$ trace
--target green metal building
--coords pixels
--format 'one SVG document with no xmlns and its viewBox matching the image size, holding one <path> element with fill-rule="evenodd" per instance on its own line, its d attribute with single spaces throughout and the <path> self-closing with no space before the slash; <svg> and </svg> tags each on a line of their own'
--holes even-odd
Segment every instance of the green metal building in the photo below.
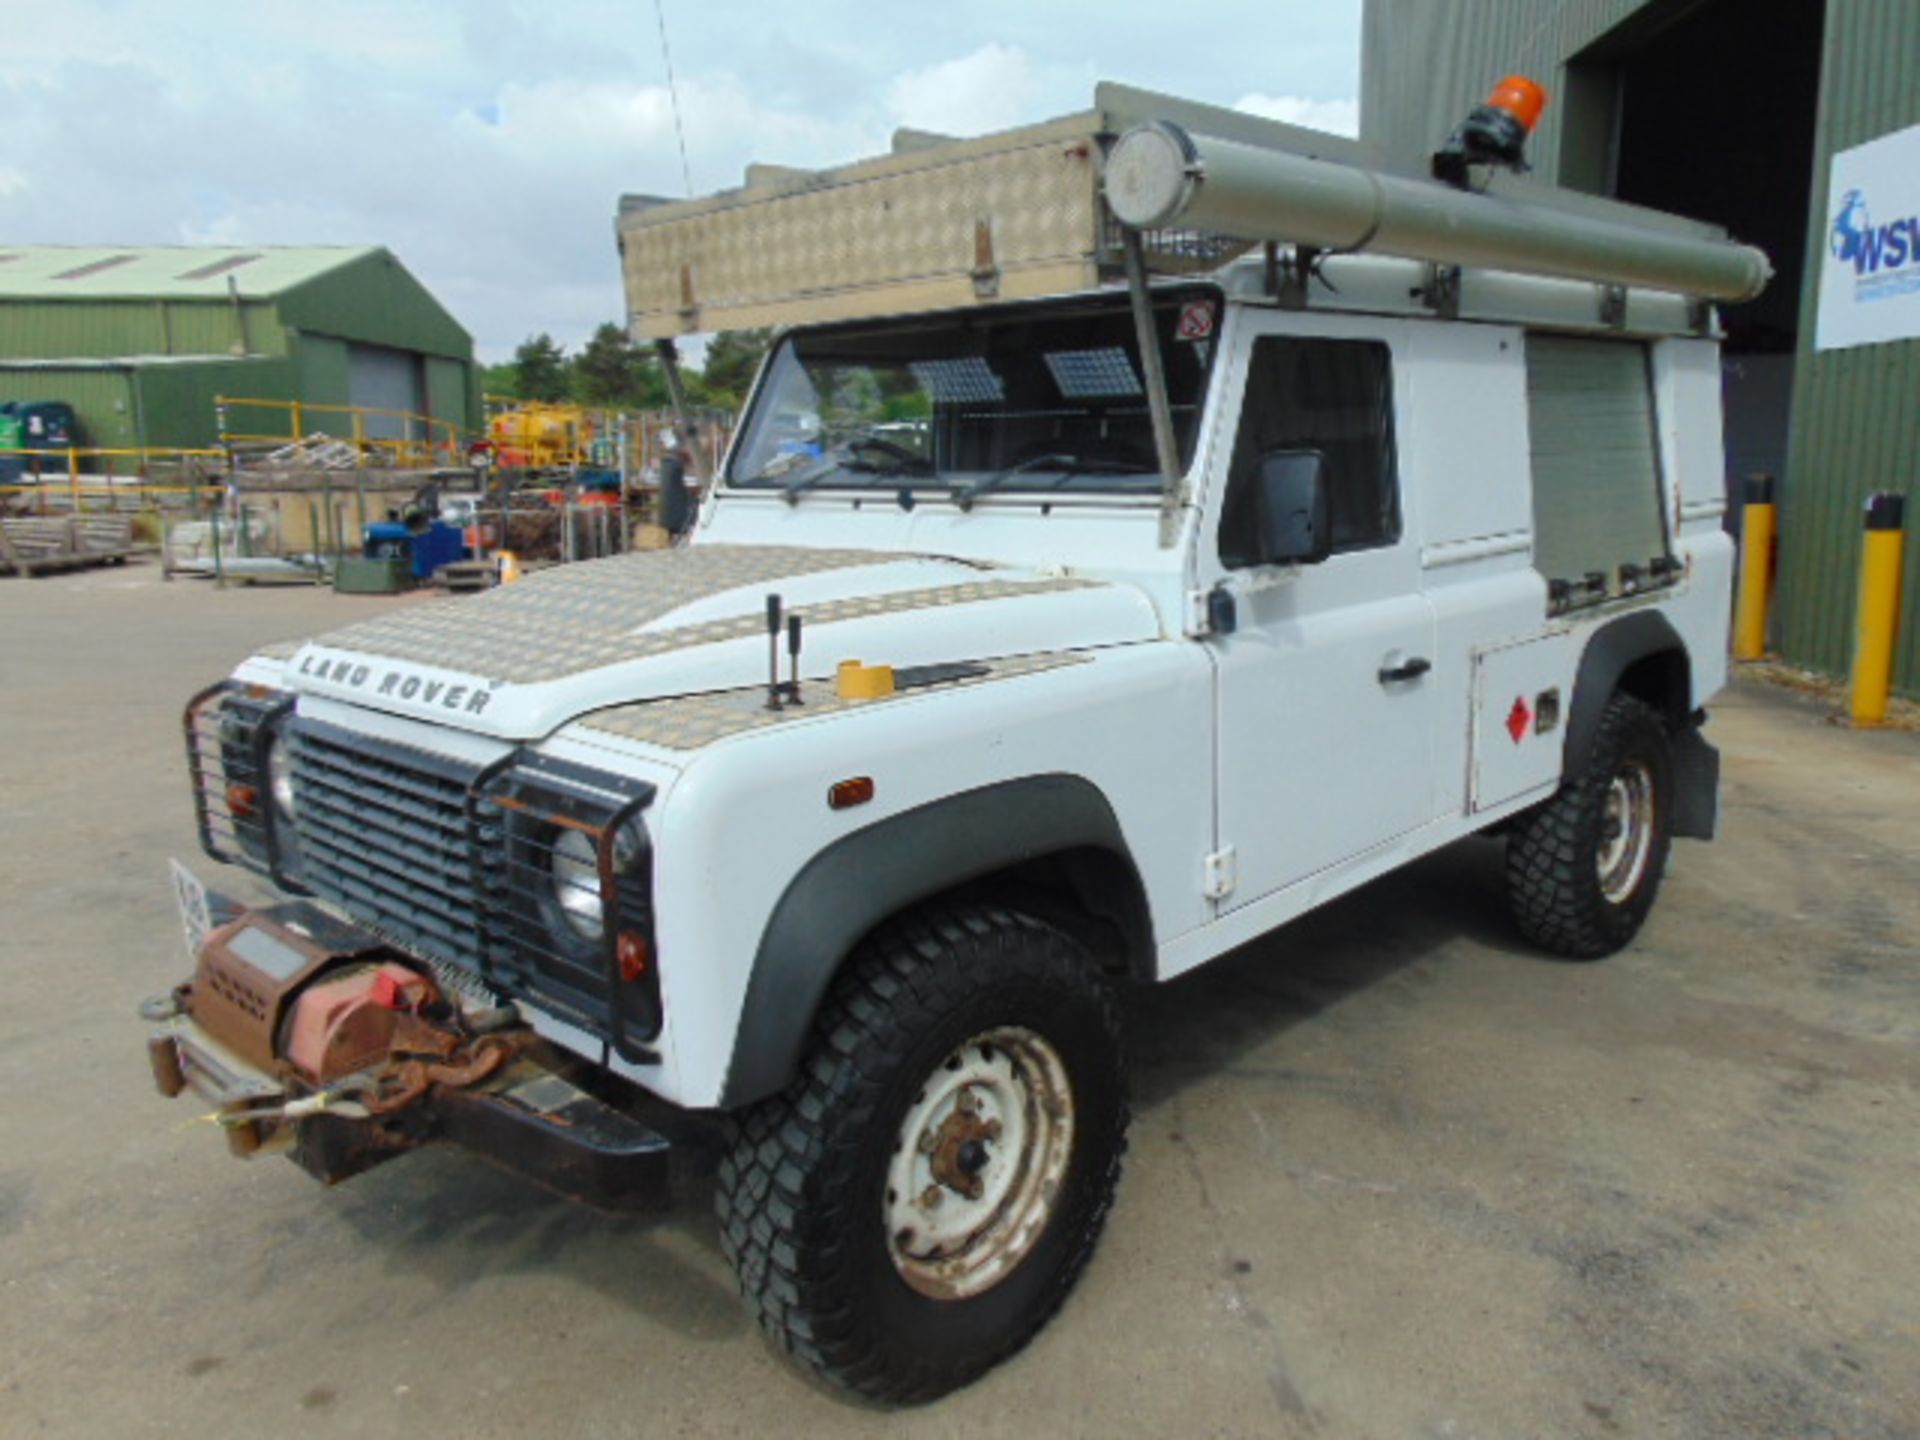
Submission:
<svg viewBox="0 0 1920 1440">
<path fill-rule="evenodd" d="M 215 396 L 376 407 L 430 417 L 469 431 L 482 425 L 477 373 L 469 334 L 386 249 L 373 247 L 132 247 L 0 246 L 0 401 L 63 400 L 76 410 L 84 446 L 111 449 L 212 446 L 217 438 Z M 291 417 L 284 407 L 230 407 L 230 429 L 285 434 Z M 301 414 L 301 432 L 351 433 L 351 417 L 316 410 Z M 377 438 L 417 438 L 422 426 L 395 420 L 367 421 L 364 433 Z"/>
<path fill-rule="evenodd" d="M 1920 117 L 1920 0 L 1366 0 L 1363 37 L 1362 138 L 1384 165 L 1418 172 L 1456 124 L 1502 75 L 1525 72 L 1550 90 L 1550 104 L 1528 151 L 1538 180 L 1716 223 L 1771 254 L 1777 278 L 1755 303 L 1723 309 L 1729 493 L 1750 473 L 1778 476 L 1782 506 L 1775 642 L 1787 659 L 1839 676 L 1850 668 L 1864 501 L 1874 491 L 1920 492 L 1920 337 L 1837 344 L 1823 332 L 1822 285 L 1841 264 L 1849 151 L 1882 138 L 1920 154 Z M 1910 540 L 1895 686 L 1920 695 L 1920 544 Z M 1874 190 L 1873 220 L 1920 228 L 1920 199 L 1911 185 Z M 1881 290 L 1920 288 L 1920 253 L 1910 254 Z"/>
</svg>

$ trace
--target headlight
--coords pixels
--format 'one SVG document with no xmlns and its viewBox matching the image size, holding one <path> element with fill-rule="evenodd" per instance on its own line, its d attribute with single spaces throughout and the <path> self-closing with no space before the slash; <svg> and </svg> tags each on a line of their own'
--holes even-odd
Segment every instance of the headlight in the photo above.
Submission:
<svg viewBox="0 0 1920 1440">
<path fill-rule="evenodd" d="M 555 901 L 566 924 L 583 939 L 598 942 L 604 935 L 604 915 L 596 843 L 586 832 L 569 828 L 561 831 L 551 848 L 550 867 Z M 614 839 L 614 862 L 617 873 L 628 869 L 641 851 L 640 838 L 628 828 L 623 828 Z"/>
<path fill-rule="evenodd" d="M 291 762 L 284 734 L 275 733 L 268 743 L 266 761 L 271 798 L 276 816 L 290 824 L 295 820 L 295 797 Z"/>
</svg>

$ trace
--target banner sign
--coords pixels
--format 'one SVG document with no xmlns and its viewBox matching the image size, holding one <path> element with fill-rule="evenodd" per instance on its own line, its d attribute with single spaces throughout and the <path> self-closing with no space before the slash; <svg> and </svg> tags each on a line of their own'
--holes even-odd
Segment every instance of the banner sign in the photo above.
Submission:
<svg viewBox="0 0 1920 1440">
<path fill-rule="evenodd" d="M 1821 263 L 1816 348 L 1822 351 L 1920 336 L 1920 127 L 1915 125 L 1834 155 L 1831 166 L 1828 208 L 1830 226 Z"/>
</svg>

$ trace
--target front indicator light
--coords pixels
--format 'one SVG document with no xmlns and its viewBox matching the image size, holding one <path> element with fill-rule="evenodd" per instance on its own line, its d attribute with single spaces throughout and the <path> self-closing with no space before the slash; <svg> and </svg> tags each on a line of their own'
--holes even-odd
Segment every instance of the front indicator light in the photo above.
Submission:
<svg viewBox="0 0 1920 1440">
<path fill-rule="evenodd" d="M 628 983 L 637 983 L 646 975 L 650 962 L 650 949 L 647 939 L 642 935 L 635 932 L 623 932 L 618 937 L 616 944 L 616 954 L 622 980 Z"/>
<path fill-rule="evenodd" d="M 846 779 L 834 784 L 828 792 L 828 804 L 831 809 L 840 810 L 864 804 L 872 800 L 875 793 L 875 783 L 872 778 L 863 776 Z"/>
</svg>

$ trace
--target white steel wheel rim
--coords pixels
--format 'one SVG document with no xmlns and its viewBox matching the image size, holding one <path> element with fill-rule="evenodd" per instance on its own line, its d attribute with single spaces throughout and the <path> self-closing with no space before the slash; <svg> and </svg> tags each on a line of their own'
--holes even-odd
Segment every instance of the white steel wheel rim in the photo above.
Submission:
<svg viewBox="0 0 1920 1440">
<path fill-rule="evenodd" d="M 1624 765 L 1610 783 L 1603 802 L 1601 843 L 1595 860 L 1603 896 L 1612 904 L 1623 904 L 1639 885 L 1649 864 L 1655 828 L 1655 800 L 1652 773 L 1646 765 L 1635 760 Z"/>
<path fill-rule="evenodd" d="M 888 1166 L 883 1212 L 889 1255 L 902 1278 L 919 1293 L 941 1300 L 965 1299 L 983 1292 L 1012 1274 L 1044 1233 L 1063 1189 L 1073 1146 L 1074 1098 L 1064 1062 L 1049 1041 L 1023 1027 L 1001 1027 L 978 1034 L 959 1045 L 928 1075 L 903 1119 Z"/>
</svg>

